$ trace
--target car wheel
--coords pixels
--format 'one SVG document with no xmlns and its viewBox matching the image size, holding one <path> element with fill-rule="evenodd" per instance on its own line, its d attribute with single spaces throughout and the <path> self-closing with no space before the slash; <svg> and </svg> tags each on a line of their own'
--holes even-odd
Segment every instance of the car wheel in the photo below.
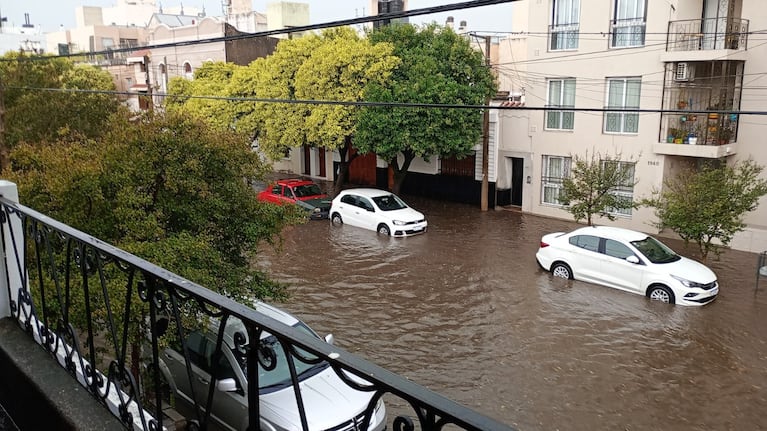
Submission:
<svg viewBox="0 0 767 431">
<path fill-rule="evenodd" d="M 573 279 L 573 275 L 572 271 L 568 265 L 561 262 L 557 262 L 552 265 L 551 270 L 552 274 L 557 277 L 568 279 Z"/>
<path fill-rule="evenodd" d="M 337 213 L 333 213 L 331 217 L 331 220 L 333 224 L 343 224 L 343 221 L 341 216 Z"/>
<path fill-rule="evenodd" d="M 675 304 L 675 298 L 673 293 L 670 289 L 665 286 L 659 285 L 651 286 L 648 292 L 647 296 L 652 300 L 657 300 L 664 303 Z"/>
<path fill-rule="evenodd" d="M 377 231 L 379 234 L 389 236 L 390 234 L 390 230 L 388 226 L 384 224 L 380 224 L 377 229 Z"/>
</svg>

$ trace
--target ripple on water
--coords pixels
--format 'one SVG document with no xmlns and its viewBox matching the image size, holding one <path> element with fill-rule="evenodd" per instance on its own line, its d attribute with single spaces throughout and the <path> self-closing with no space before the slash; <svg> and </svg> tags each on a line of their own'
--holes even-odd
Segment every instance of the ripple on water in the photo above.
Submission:
<svg viewBox="0 0 767 431">
<path fill-rule="evenodd" d="M 276 278 L 291 284 L 291 299 L 280 305 L 300 316 L 321 333 L 334 332 L 338 346 L 499 420 L 524 430 L 663 429 L 686 430 L 711 429 L 767 429 L 764 411 L 767 380 L 767 312 L 767 279 L 760 292 L 754 292 L 755 254 L 726 251 L 718 261 L 707 262 L 720 278 L 721 295 L 714 303 L 702 308 L 677 307 L 651 302 L 644 297 L 576 281 L 556 279 L 539 269 L 533 257 L 543 233 L 572 230 L 576 224 L 506 211 L 479 212 L 475 207 L 413 198 L 407 201 L 428 216 L 429 233 L 407 239 L 384 238 L 370 231 L 322 222 L 308 223 L 286 232 L 283 252 L 263 251 L 257 263 Z M 679 241 L 663 240 L 684 255 L 696 256 Z M 405 403 L 387 399 L 394 410 L 407 410 Z"/>
</svg>

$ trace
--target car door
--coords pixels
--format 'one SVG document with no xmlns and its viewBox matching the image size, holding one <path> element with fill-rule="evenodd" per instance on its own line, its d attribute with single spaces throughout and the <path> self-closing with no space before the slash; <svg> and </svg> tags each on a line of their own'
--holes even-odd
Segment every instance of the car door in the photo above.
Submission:
<svg viewBox="0 0 767 431">
<path fill-rule="evenodd" d="M 186 342 L 191 363 L 192 380 L 189 382 L 183 354 L 175 349 L 166 349 L 166 362 L 176 384 L 180 396 L 190 404 L 196 401 L 203 410 L 207 404 L 210 383 L 214 372 L 219 380 L 226 378 L 234 378 L 238 388 L 236 392 L 223 392 L 214 388 L 213 402 L 211 414 L 213 419 L 220 425 L 227 429 L 236 429 L 243 415 L 247 415 L 247 404 L 243 388 L 244 374 L 226 345 L 222 344 L 222 353 L 214 364 L 215 341 L 200 332 L 196 331 L 189 334 Z"/>
<path fill-rule="evenodd" d="M 341 197 L 341 205 L 339 205 L 338 211 L 341 215 L 344 223 L 351 226 L 362 227 L 362 223 L 360 214 L 365 211 L 359 207 L 358 200 L 359 196 L 348 194 Z"/>
<path fill-rule="evenodd" d="M 288 186 L 283 186 L 281 200 L 284 202 L 295 203 L 295 196 L 293 190 Z"/>
<path fill-rule="evenodd" d="M 604 239 L 604 258 L 601 271 L 604 283 L 616 288 L 629 291 L 643 293 L 643 284 L 642 280 L 646 267 L 631 249 L 626 245 L 619 241 L 608 239 Z M 632 263 L 626 260 L 630 256 L 635 256 L 640 263 Z"/>
<path fill-rule="evenodd" d="M 377 230 L 378 220 L 376 212 L 376 208 L 373 204 L 369 198 L 360 196 L 358 200 L 358 203 L 360 211 L 359 215 L 360 219 L 360 226 L 372 230 Z"/>
<path fill-rule="evenodd" d="M 578 279 L 591 282 L 602 283 L 600 274 L 603 257 L 599 251 L 600 247 L 601 238 L 593 235 L 577 235 L 569 238 L 570 250 L 570 265 L 575 277 Z"/>
</svg>

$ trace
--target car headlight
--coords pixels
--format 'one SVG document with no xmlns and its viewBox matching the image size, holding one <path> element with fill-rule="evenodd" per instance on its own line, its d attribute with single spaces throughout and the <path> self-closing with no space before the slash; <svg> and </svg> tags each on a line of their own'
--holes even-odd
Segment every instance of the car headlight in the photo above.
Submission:
<svg viewBox="0 0 767 431">
<path fill-rule="evenodd" d="M 683 285 L 686 287 L 691 288 L 702 288 L 706 285 L 705 284 L 692 281 L 686 279 L 672 274 L 671 277 L 672 277 L 678 281 Z"/>
<path fill-rule="evenodd" d="M 408 223 L 404 221 L 394 220 L 393 219 L 393 224 L 399 226 L 403 226 L 407 224 Z"/>
<path fill-rule="evenodd" d="M 318 213 L 321 212 L 321 209 L 318 207 L 314 208 L 313 211 L 314 213 Z"/>
</svg>

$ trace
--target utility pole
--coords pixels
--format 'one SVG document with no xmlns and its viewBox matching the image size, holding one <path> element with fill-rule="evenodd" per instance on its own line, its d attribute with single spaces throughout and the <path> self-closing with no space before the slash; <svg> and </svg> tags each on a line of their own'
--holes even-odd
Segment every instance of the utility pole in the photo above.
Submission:
<svg viewBox="0 0 767 431">
<path fill-rule="evenodd" d="M 490 98 L 488 98 L 486 102 L 486 106 L 484 110 L 483 121 L 482 154 L 482 171 L 481 194 L 481 211 L 488 211 L 488 202 L 489 186 L 488 182 L 489 170 L 489 114 Z M 485 62 L 486 66 L 490 67 L 490 36 L 475 36 L 478 37 L 483 37 L 485 42 Z"/>
<path fill-rule="evenodd" d="M 147 88 L 148 106 L 148 111 L 153 111 L 153 95 L 150 77 L 150 64 L 149 55 L 144 55 L 143 60 L 145 68 L 145 80 Z"/>
</svg>

